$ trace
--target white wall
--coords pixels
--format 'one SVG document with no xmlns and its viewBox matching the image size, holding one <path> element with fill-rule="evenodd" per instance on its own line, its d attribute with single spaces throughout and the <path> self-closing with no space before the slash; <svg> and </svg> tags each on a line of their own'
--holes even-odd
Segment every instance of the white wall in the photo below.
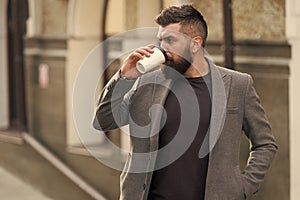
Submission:
<svg viewBox="0 0 300 200">
<path fill-rule="evenodd" d="M 0 128 L 3 129 L 7 128 L 9 125 L 9 113 L 8 108 L 9 110 L 8 101 L 8 91 L 7 60 L 7 22 L 6 24 L 7 16 L 7 0 L 0 0 Z"/>
<path fill-rule="evenodd" d="M 291 200 L 298 200 L 300 196 L 300 158 L 299 154 L 300 134 L 299 135 L 300 127 L 300 122 L 299 124 L 300 116 L 300 59 L 300 10 L 300 0 L 286 0 L 286 32 L 287 38 L 292 48 L 292 56 L 290 64 L 290 80 L 289 84 L 290 112 L 290 187 L 291 185 L 290 192 Z"/>
</svg>

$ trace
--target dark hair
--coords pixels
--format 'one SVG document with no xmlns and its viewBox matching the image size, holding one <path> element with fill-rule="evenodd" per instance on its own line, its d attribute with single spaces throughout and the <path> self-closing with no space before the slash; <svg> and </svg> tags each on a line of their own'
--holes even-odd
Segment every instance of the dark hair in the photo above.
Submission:
<svg viewBox="0 0 300 200">
<path fill-rule="evenodd" d="M 183 4 L 185 5 L 177 6 L 172 6 L 165 9 L 161 11 L 161 12 L 155 19 L 156 23 L 163 27 L 173 23 L 180 23 L 182 27 L 180 31 L 185 34 L 186 34 L 190 37 L 194 37 L 200 35 L 203 41 L 202 45 L 204 48 L 206 41 L 208 32 L 207 29 L 207 25 L 205 20 L 201 13 L 190 4 Z"/>
</svg>

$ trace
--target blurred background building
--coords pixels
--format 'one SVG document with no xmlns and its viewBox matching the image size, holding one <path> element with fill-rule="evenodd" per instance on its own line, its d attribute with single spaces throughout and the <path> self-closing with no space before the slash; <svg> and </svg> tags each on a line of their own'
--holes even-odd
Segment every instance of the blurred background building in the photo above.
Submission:
<svg viewBox="0 0 300 200">
<path fill-rule="evenodd" d="M 192 2 L 203 14 L 208 22 L 209 32 L 207 51 L 217 64 L 226 65 L 226 52 L 232 53 L 234 63 L 231 67 L 236 70 L 249 73 L 253 76 L 257 91 L 265 108 L 279 146 L 279 151 L 259 192 L 254 199 L 297 200 L 300 195 L 300 160 L 297 155 L 300 139 L 298 132 L 300 128 L 300 90 L 296 87 L 300 85 L 300 41 L 300 0 L 232 0 L 230 6 L 227 0 L 197 0 L 191 1 L 183 0 L 17 0 L 0 0 L 0 165 L 52 199 L 106 199 L 113 200 L 119 197 L 119 178 L 120 172 L 105 165 L 93 156 L 93 152 L 106 160 L 118 155 L 111 154 L 106 146 L 106 133 L 94 132 L 95 140 L 84 142 L 74 121 L 73 93 L 81 65 L 93 49 L 102 44 L 98 57 L 88 64 L 101 68 L 106 65 L 110 66 L 101 79 L 97 91 L 101 90 L 101 85 L 117 70 L 122 59 L 119 55 L 125 55 L 131 47 L 151 41 L 152 35 L 137 31 L 132 35 L 123 33 L 139 28 L 156 27 L 153 19 L 162 9 L 171 5 Z M 116 145 L 126 149 L 128 145 L 128 138 L 117 130 L 107 136 Z M 244 138 L 241 147 L 241 167 L 244 167 L 249 151 L 249 146 Z M 224 20 L 224 12 L 232 10 L 232 20 Z M 81 115 L 85 117 L 87 108 L 83 106 Z M 78 101 L 88 101 L 84 95 Z M 119 163 L 123 163 L 123 158 L 120 154 Z M 86 146 L 91 147 L 92 151 L 86 151 Z M 232 26 L 232 31 L 223 28 Z M 229 38 L 229 48 L 225 45 Z M 94 93 L 94 87 L 90 91 Z M 101 42 L 110 40 L 106 43 Z"/>
</svg>

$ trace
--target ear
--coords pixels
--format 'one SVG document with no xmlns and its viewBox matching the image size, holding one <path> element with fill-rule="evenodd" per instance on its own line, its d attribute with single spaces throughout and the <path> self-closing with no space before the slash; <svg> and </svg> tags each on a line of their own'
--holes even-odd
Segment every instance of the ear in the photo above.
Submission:
<svg viewBox="0 0 300 200">
<path fill-rule="evenodd" d="M 203 41 L 201 37 L 199 36 L 197 36 L 193 38 L 191 42 L 192 43 L 191 45 L 191 49 L 192 53 L 196 53 L 197 52 L 201 49 Z"/>
</svg>

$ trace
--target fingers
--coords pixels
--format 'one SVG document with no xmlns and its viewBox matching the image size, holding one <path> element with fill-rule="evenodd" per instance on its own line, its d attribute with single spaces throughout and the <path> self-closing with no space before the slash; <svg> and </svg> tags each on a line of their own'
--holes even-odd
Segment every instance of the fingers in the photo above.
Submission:
<svg viewBox="0 0 300 200">
<path fill-rule="evenodd" d="M 139 60 L 145 58 L 143 57 L 148 57 L 154 52 L 152 48 L 156 45 L 151 44 L 150 45 L 142 47 L 141 47 L 137 49 L 129 55 L 129 56 L 127 60 L 129 64 L 134 64 Z"/>
<path fill-rule="evenodd" d="M 123 75 L 126 77 L 136 77 L 140 75 L 136 68 L 136 64 L 139 60 L 145 58 L 143 57 L 148 57 L 154 52 L 153 47 L 155 47 L 154 43 L 149 45 L 145 46 L 137 49 L 128 56 L 125 60 L 121 68 L 121 73 L 123 77 Z"/>
<path fill-rule="evenodd" d="M 157 45 L 153 44 L 150 44 L 146 46 L 150 48 L 152 49 Z"/>
<path fill-rule="evenodd" d="M 154 52 L 152 48 L 154 47 L 151 46 L 144 46 L 146 47 L 142 47 L 140 48 L 135 50 L 132 54 L 140 58 L 141 59 L 146 56 L 147 57 L 148 57 Z"/>
</svg>

